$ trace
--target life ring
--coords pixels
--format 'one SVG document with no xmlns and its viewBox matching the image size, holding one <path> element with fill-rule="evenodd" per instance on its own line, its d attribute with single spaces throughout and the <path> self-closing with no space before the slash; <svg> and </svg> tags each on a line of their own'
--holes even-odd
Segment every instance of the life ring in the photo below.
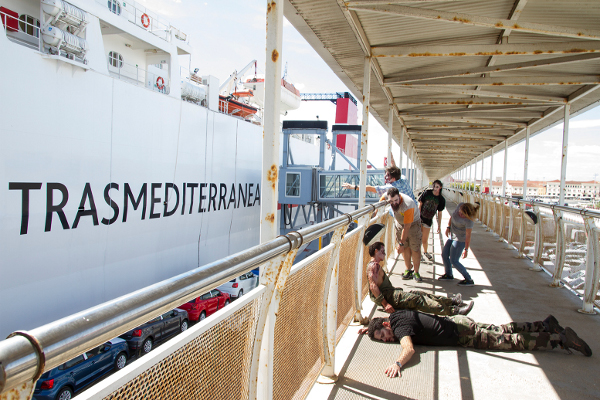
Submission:
<svg viewBox="0 0 600 400">
<path fill-rule="evenodd" d="M 160 90 L 163 90 L 164 88 L 164 79 L 162 77 L 158 77 L 156 81 L 157 88 Z"/>
<path fill-rule="evenodd" d="M 146 28 L 148 28 L 150 24 L 150 20 L 149 16 L 145 13 L 141 15 L 141 21 L 142 25 Z"/>
</svg>

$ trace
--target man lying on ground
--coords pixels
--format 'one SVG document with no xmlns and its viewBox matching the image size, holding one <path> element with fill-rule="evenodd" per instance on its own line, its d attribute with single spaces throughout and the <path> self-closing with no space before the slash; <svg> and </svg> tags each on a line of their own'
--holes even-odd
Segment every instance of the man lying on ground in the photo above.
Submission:
<svg viewBox="0 0 600 400">
<path fill-rule="evenodd" d="M 385 373 L 388 377 L 401 376 L 401 367 L 406 364 L 414 353 L 413 344 L 423 345 L 458 346 L 489 350 L 514 351 L 552 350 L 561 347 L 571 353 L 569 349 L 577 350 L 588 357 L 592 355 L 592 349 L 569 327 L 564 328 L 560 326 L 556 318 L 551 315 L 542 321 L 530 322 L 512 322 L 498 326 L 492 324 L 478 323 L 470 318 L 461 315 L 445 317 L 430 315 L 414 311 L 402 310 L 391 314 L 389 318 L 373 318 L 367 328 L 359 329 L 359 334 L 367 333 L 371 339 L 386 342 L 400 341 L 402 351 L 396 362 L 386 368 Z"/>
<path fill-rule="evenodd" d="M 385 245 L 381 242 L 376 242 L 369 246 L 369 253 L 371 259 L 367 267 L 367 274 L 369 285 L 369 293 L 372 300 L 378 305 L 383 307 L 386 312 L 392 313 L 397 309 L 402 309 L 417 310 L 428 313 L 443 315 L 468 314 L 474 305 L 472 301 L 467 304 L 462 302 L 462 296 L 458 294 L 451 298 L 439 296 L 420 291 L 414 291 L 406 292 L 402 289 L 393 287 L 389 278 L 380 265 L 380 262 L 386 260 L 385 249 Z"/>
</svg>

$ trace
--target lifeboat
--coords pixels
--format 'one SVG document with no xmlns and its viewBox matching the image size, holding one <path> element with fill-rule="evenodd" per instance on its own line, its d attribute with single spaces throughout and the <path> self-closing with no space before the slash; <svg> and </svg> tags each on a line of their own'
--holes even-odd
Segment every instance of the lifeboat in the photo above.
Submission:
<svg viewBox="0 0 600 400">
<path fill-rule="evenodd" d="M 301 101 L 300 91 L 294 87 L 294 85 L 282 79 L 281 82 L 281 92 L 280 111 L 283 115 L 288 111 L 297 109 L 300 107 Z M 246 80 L 243 84 L 244 87 L 253 91 L 254 93 L 254 100 L 260 107 L 264 107 L 264 78 L 253 77 Z"/>
<path fill-rule="evenodd" d="M 250 116 L 257 113 L 258 109 L 254 107 L 244 103 L 236 100 L 228 96 L 219 95 L 219 110 L 223 113 L 231 115 L 238 116 L 245 119 Z"/>
</svg>

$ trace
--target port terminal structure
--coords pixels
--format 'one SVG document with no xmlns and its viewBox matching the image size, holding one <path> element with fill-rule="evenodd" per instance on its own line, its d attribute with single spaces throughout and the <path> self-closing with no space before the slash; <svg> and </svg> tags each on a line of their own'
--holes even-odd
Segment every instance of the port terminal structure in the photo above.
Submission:
<svg viewBox="0 0 600 400">
<path fill-rule="evenodd" d="M 328 127 L 327 121 L 283 121 L 283 153 L 279 179 L 279 202 L 281 206 L 280 219 L 280 233 L 284 234 L 346 214 L 350 210 L 356 209 L 358 205 L 358 191 L 341 188 L 345 182 L 355 185 L 359 185 L 359 172 L 355 160 L 345 154 L 344 149 L 338 148 L 337 143 L 340 136 L 348 143 L 347 136 L 359 137 L 361 133 L 361 125 L 333 125 L 331 130 L 332 140 L 327 139 Z M 312 148 L 319 152 L 318 165 L 304 165 L 294 162 L 294 157 L 290 141 L 292 137 L 305 137 L 312 136 L 320 139 L 315 141 L 319 145 Z M 367 174 L 367 184 L 373 186 L 384 185 L 384 170 L 369 167 Z M 329 244 L 331 235 L 326 235 L 320 240 L 312 244 L 306 243 L 309 254 Z M 370 204 L 377 202 L 379 196 L 368 191 L 366 201 Z M 353 149 L 360 154 L 360 142 L 358 142 L 358 149 Z"/>
</svg>

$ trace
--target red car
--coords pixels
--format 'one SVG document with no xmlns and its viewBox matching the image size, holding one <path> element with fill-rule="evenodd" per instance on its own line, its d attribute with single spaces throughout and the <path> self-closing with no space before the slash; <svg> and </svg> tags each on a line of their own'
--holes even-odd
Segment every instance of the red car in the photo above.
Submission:
<svg viewBox="0 0 600 400">
<path fill-rule="evenodd" d="M 202 295 L 178 307 L 178 308 L 188 311 L 188 316 L 190 321 L 204 320 L 208 316 L 212 314 L 230 303 L 230 296 L 226 293 L 224 293 L 217 289 L 214 289 L 209 292 Z"/>
</svg>

